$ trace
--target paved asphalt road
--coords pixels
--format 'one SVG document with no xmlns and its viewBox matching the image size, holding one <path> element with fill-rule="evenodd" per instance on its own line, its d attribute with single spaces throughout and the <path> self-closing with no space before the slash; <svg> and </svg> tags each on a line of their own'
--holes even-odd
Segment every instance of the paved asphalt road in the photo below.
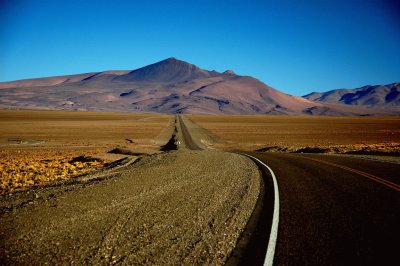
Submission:
<svg viewBox="0 0 400 266">
<path fill-rule="evenodd" d="M 257 158 L 272 168 L 277 178 L 279 190 L 280 203 L 279 226 L 274 261 L 274 265 L 399 265 L 400 261 L 398 255 L 400 244 L 400 164 L 368 160 L 342 156 L 303 154 L 253 153 L 248 154 Z M 265 197 L 255 230 L 256 234 L 252 238 L 239 264 L 247 265 L 247 261 L 253 264 L 262 264 L 270 231 L 273 207 L 273 191 L 271 179 L 269 172 L 264 170 Z M 185 142 L 189 149 L 200 149 L 193 140 L 189 131 L 179 115 L 179 120 Z M 259 223 L 266 227 L 260 229 Z"/>
<path fill-rule="evenodd" d="M 271 167 L 277 177 L 280 197 L 280 221 L 274 263 L 276 265 L 399 265 L 400 261 L 399 253 L 400 241 L 400 165 L 341 156 L 297 154 L 249 153 L 261 160 Z"/>
</svg>

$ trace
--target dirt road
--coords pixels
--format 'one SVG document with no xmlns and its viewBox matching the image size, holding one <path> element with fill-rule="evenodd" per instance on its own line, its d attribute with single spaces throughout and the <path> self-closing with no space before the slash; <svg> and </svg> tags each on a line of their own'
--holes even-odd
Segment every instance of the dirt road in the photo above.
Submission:
<svg viewBox="0 0 400 266">
<path fill-rule="evenodd" d="M 154 264 L 187 265 L 204 264 L 223 265 L 229 257 L 255 206 L 260 189 L 259 171 L 250 160 L 238 155 L 214 151 L 191 151 L 183 146 L 180 150 L 141 158 L 138 162 L 120 169 L 102 179 L 68 185 L 44 188 L 2 196 L 0 214 L 0 265 L 39 265 L 88 264 L 111 265 Z M 177 137 L 179 141 L 184 142 L 179 127 Z"/>
<path fill-rule="evenodd" d="M 187 127 L 183 121 L 182 116 L 178 116 L 180 129 L 181 129 L 182 137 L 185 147 L 191 150 L 203 150 L 203 148 L 198 145 L 193 139 L 187 128 Z"/>
</svg>

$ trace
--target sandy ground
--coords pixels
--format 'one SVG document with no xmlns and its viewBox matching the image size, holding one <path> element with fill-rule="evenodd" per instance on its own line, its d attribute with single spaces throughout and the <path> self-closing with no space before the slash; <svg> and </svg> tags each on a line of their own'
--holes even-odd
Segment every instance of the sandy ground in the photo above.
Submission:
<svg viewBox="0 0 400 266">
<path fill-rule="evenodd" d="M 103 113 L 56 111 L 36 111 L 0 110 L 0 194 L 64 179 L 72 178 L 99 168 L 110 162 L 128 156 L 108 152 L 116 148 L 128 150 L 135 154 L 151 154 L 159 152 L 161 146 L 168 142 L 174 127 L 174 117 L 165 115 L 143 114 Z M 75 158 L 81 156 L 90 156 L 98 159 L 96 163 L 82 161 L 70 163 Z"/>
<path fill-rule="evenodd" d="M 0 147 L 20 147 L 27 146 L 50 147 L 55 147 L 59 148 L 64 146 L 73 147 L 94 147 L 137 146 L 147 146 L 151 147 L 156 139 L 165 137 L 162 131 L 170 122 L 173 117 L 168 115 L 146 114 L 112 113 L 101 113 L 62 111 L 40 111 L 8 110 L 0 110 Z"/>
<path fill-rule="evenodd" d="M 13 206 L 13 196 L 2 199 L 8 202 L 7 207 L 3 207 L 0 221 L 1 233 L 1 251 L 2 264 L 38 265 L 43 263 L 56 264 L 109 264 L 120 263 L 124 265 L 141 264 L 183 264 L 187 265 L 204 264 L 222 265 L 228 257 L 253 210 L 259 191 L 259 182 L 258 171 L 251 162 L 238 155 L 210 151 L 204 152 L 184 151 L 145 157 L 136 164 L 125 168 L 111 178 L 102 181 L 32 192 L 27 195 L 28 202 L 21 207 Z"/>
<path fill-rule="evenodd" d="M 327 145 L 351 145 L 384 143 L 384 148 L 392 144 L 396 147 L 400 138 L 400 118 L 365 118 L 234 116 L 198 116 L 186 115 L 182 118 L 195 144 L 205 150 L 195 151 L 186 148 L 180 127 L 171 116 L 90 113 L 84 114 L 46 112 L 29 114 L 21 112 L 0 111 L 0 148 L 3 154 L 15 155 L 18 150 L 34 154 L 42 152 L 57 152 L 65 156 L 68 151 L 107 157 L 103 159 L 114 160 L 129 156 L 133 164 L 74 179 L 69 182 L 55 184 L 0 195 L 0 264 L 4 265 L 115 264 L 223 265 L 228 259 L 254 209 L 260 190 L 260 174 L 253 162 L 243 156 L 217 150 L 247 149 L 252 150 L 275 146 L 297 148 Z M 162 146 L 168 142 L 175 130 L 179 151 L 160 152 Z M 105 152 L 117 148 L 138 155 L 110 154 Z M 22 160 L 25 156 L 20 156 L 15 160 Z"/>
<path fill-rule="evenodd" d="M 239 155 L 208 149 L 204 151 L 191 151 L 185 147 L 179 125 L 176 140 L 181 143 L 179 150 L 140 156 L 133 164 L 86 178 L 74 179 L 66 183 L 57 183 L 53 186 L 38 187 L 18 192 L 3 194 L 0 198 L 0 264 L 5 265 L 17 264 L 22 265 L 98 264 L 102 265 L 115 264 L 129 265 L 136 264 L 203 265 L 222 265 L 227 261 L 255 207 L 260 190 L 260 174 L 252 161 Z M 171 137 L 170 132 L 174 133 L 175 125 L 169 122 L 163 125 L 166 129 L 158 132 L 149 143 L 157 143 L 157 136 Z M 189 123 L 188 128 L 193 131 L 197 142 L 207 138 L 201 130 L 192 130 L 197 126 Z"/>
<path fill-rule="evenodd" d="M 400 117 L 329 117 L 275 116 L 217 116 L 191 115 L 187 117 L 201 127 L 210 131 L 219 139 L 214 146 L 219 149 L 232 150 L 257 150 L 285 152 L 318 152 L 376 154 L 400 155 Z"/>
</svg>

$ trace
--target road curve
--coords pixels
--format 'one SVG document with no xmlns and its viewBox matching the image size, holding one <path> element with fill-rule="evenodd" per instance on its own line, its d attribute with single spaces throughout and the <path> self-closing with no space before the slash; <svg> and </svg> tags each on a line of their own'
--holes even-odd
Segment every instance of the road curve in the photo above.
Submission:
<svg viewBox="0 0 400 266">
<path fill-rule="evenodd" d="M 400 238 L 400 192 L 396 189 L 400 184 L 400 165 L 345 157 L 321 155 L 257 153 L 248 153 L 262 161 L 272 168 L 276 175 L 278 181 L 280 198 L 280 223 L 274 261 L 276 265 L 390 265 L 398 263 L 398 242 Z"/>
<path fill-rule="evenodd" d="M 246 257 L 241 258 L 243 263 L 250 263 L 254 265 L 262 264 L 265 266 L 272 266 L 273 264 L 278 231 L 279 219 L 279 191 L 276 177 L 272 169 L 267 165 L 257 158 L 253 156 L 245 154 L 242 154 L 253 160 L 258 166 L 262 172 L 263 182 L 263 192 L 259 194 L 262 199 L 261 208 L 262 206 L 261 214 L 259 217 L 257 226 L 253 232 L 253 241 L 247 248 L 247 252 L 244 253 Z M 252 247 L 256 245 L 258 246 L 258 250 Z M 266 193 L 269 197 L 265 197 Z M 245 258 L 247 261 L 242 260 Z M 268 177 L 270 174 L 271 178 Z M 261 216 L 263 213 L 264 217 Z"/>
</svg>

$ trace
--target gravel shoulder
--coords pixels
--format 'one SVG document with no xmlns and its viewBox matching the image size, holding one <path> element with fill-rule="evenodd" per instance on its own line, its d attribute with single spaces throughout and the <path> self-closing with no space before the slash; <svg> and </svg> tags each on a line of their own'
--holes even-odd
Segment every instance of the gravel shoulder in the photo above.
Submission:
<svg viewBox="0 0 400 266">
<path fill-rule="evenodd" d="M 180 125 L 181 133 L 187 136 L 178 136 L 178 138 L 184 139 L 191 144 L 193 144 L 188 146 L 194 146 L 204 150 L 211 149 L 215 149 L 214 147 L 215 145 L 223 143 L 222 139 L 218 137 L 210 131 L 200 126 L 196 123 L 192 121 L 188 115 L 179 115 L 178 118 Z M 185 130 L 182 128 L 184 127 L 187 129 Z"/>
<path fill-rule="evenodd" d="M 260 175 L 258 170 L 250 160 L 239 155 L 211 150 L 201 151 L 191 151 L 187 149 L 143 157 L 133 164 L 122 168 L 102 180 L 91 180 L 85 183 L 46 188 L 42 195 L 32 191 L 24 196 L 33 198 L 26 204 L 12 205 L 13 197 L 5 196 L 1 198 L 2 206 L 13 206 L 2 210 L 0 220 L 0 265 L 16 264 L 24 265 L 55 264 L 98 264 L 102 265 L 115 264 L 129 265 L 136 264 L 150 264 L 185 265 L 202 264 L 223 265 L 227 260 L 251 215 L 260 192 Z"/>
</svg>

